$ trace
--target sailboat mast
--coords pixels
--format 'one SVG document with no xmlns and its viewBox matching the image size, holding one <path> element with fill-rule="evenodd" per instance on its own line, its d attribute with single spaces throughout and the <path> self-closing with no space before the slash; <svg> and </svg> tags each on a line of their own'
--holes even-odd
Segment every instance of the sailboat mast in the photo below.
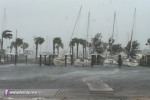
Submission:
<svg viewBox="0 0 150 100">
<path fill-rule="evenodd" d="M 135 17 L 136 13 L 136 9 L 135 7 L 134 13 L 134 17 L 132 29 L 131 38 L 130 49 L 130 53 L 132 49 L 132 42 L 134 29 L 135 24 L 134 26 L 135 22 Z"/>
<path fill-rule="evenodd" d="M 78 20 L 79 19 L 82 8 L 82 6 L 81 6 L 76 20 L 73 30 L 71 37 L 71 41 L 72 40 L 73 34 L 75 30 Z"/>
<path fill-rule="evenodd" d="M 114 13 L 114 17 L 113 28 L 112 38 L 113 40 L 114 32 L 115 24 L 116 16 L 116 12 Z"/>
<path fill-rule="evenodd" d="M 86 47 L 88 47 L 88 39 L 89 31 L 89 27 L 90 21 L 89 23 L 90 17 L 90 12 L 88 13 L 88 17 L 87 30 L 87 34 L 86 43 Z M 85 58 L 87 58 L 87 50 L 85 48 Z"/>
<path fill-rule="evenodd" d="M 111 38 L 111 43 L 113 41 L 114 31 L 115 25 L 116 15 L 116 11 L 114 14 L 114 19 L 113 26 L 113 30 Z M 112 52 L 112 44 L 111 46 L 111 54 Z"/>
<path fill-rule="evenodd" d="M 88 42 L 89 31 L 89 27 L 90 21 L 89 23 L 90 17 L 90 11 L 88 15 L 88 19 L 87 32 L 87 40 Z M 86 45 L 87 45 L 87 44 L 86 43 Z"/>
</svg>

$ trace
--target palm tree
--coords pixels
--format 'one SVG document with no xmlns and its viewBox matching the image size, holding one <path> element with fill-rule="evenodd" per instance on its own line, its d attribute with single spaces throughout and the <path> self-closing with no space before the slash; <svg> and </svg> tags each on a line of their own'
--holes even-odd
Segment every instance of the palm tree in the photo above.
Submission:
<svg viewBox="0 0 150 100">
<path fill-rule="evenodd" d="M 17 54 L 17 47 L 21 46 L 23 43 L 23 39 L 19 38 L 17 38 L 15 44 L 16 52 Z"/>
<path fill-rule="evenodd" d="M 61 44 L 56 44 L 57 53 L 59 56 L 59 49 L 61 46 L 62 50 L 64 46 L 62 42 Z"/>
<path fill-rule="evenodd" d="M 80 39 L 76 38 L 71 39 L 76 43 L 76 49 L 77 47 L 76 51 L 77 49 L 76 54 L 77 52 L 76 57 L 77 59 L 78 57 L 79 45 L 79 40 Z"/>
<path fill-rule="evenodd" d="M 17 42 L 12 41 L 10 47 L 10 53 L 12 53 L 13 46 L 14 48 L 16 43 Z"/>
<path fill-rule="evenodd" d="M 74 50 L 75 42 L 72 38 L 72 42 L 71 40 L 69 45 L 70 47 L 70 52 L 72 49 L 72 54 L 71 52 L 69 53 L 73 55 L 74 54 Z"/>
<path fill-rule="evenodd" d="M 23 50 L 23 54 L 24 52 L 24 50 L 28 48 L 29 46 L 29 44 L 24 42 L 21 47 Z"/>
<path fill-rule="evenodd" d="M 36 45 L 36 58 L 37 60 L 38 50 L 38 45 L 40 45 L 45 41 L 44 38 L 40 37 L 36 37 L 34 40 L 34 41 Z"/>
<path fill-rule="evenodd" d="M 129 49 L 131 49 L 131 42 L 130 40 L 125 48 L 128 54 L 129 52 L 130 54 L 130 51 L 134 50 L 132 51 L 137 51 L 138 50 L 140 45 L 137 40 L 133 40 L 135 41 L 132 41 L 132 50 Z"/>
<path fill-rule="evenodd" d="M 79 39 L 79 43 L 82 45 L 83 49 L 83 58 L 85 58 L 86 45 L 87 41 L 83 39 Z"/>
<path fill-rule="evenodd" d="M 147 41 L 146 45 L 149 45 L 150 47 L 150 37 Z"/>
<path fill-rule="evenodd" d="M 102 34 L 103 33 L 97 33 L 93 39 L 92 44 L 92 50 L 93 48 L 92 53 L 99 51 L 102 45 L 102 40 L 101 42 Z"/>
<path fill-rule="evenodd" d="M 60 37 L 55 37 L 53 40 L 53 53 L 55 56 L 55 51 L 56 45 L 61 45 L 62 43 L 62 41 Z"/>
<path fill-rule="evenodd" d="M 123 47 L 122 49 L 121 44 L 113 44 L 112 47 L 112 52 L 117 53 L 119 53 L 123 51 Z"/>
<path fill-rule="evenodd" d="M 10 33 L 13 31 L 7 30 L 6 30 L 2 32 L 2 40 L 1 45 L 1 49 L 3 49 L 3 38 L 7 39 L 11 39 L 12 38 L 12 34 Z"/>
</svg>

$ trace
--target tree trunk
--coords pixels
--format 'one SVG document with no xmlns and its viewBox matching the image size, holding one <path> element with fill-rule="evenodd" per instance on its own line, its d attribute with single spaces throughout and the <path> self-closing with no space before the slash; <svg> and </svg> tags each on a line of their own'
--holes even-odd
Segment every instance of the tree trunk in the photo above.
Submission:
<svg viewBox="0 0 150 100">
<path fill-rule="evenodd" d="M 74 50 L 72 45 L 72 56 L 74 54 Z"/>
<path fill-rule="evenodd" d="M 53 53 L 55 56 L 55 43 L 53 41 Z"/>
<path fill-rule="evenodd" d="M 38 44 L 36 44 L 36 58 L 37 60 L 38 50 Z"/>
<path fill-rule="evenodd" d="M 18 55 L 18 51 L 17 44 L 16 45 L 16 55 Z"/>
<path fill-rule="evenodd" d="M 2 51 L 3 49 L 3 37 L 2 35 L 1 47 Z"/>
<path fill-rule="evenodd" d="M 77 53 L 76 57 L 78 58 L 78 52 L 79 44 L 77 44 Z"/>
<path fill-rule="evenodd" d="M 85 45 L 85 50 L 84 55 L 85 53 L 85 58 L 87 58 L 86 46 Z"/>
<path fill-rule="evenodd" d="M 84 45 L 83 47 L 83 60 L 84 58 Z"/>
</svg>

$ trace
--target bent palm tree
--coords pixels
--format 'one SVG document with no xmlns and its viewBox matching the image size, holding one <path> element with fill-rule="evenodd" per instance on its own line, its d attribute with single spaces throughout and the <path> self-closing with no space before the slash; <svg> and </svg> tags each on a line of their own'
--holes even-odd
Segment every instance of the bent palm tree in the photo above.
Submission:
<svg viewBox="0 0 150 100">
<path fill-rule="evenodd" d="M 55 54 L 55 51 L 56 45 L 61 45 L 62 43 L 62 41 L 60 37 L 55 37 L 53 40 L 53 54 Z"/>
<path fill-rule="evenodd" d="M 146 45 L 150 45 L 150 37 L 147 41 L 148 44 Z"/>
<path fill-rule="evenodd" d="M 40 37 L 36 37 L 34 40 L 34 41 L 36 45 L 36 58 L 37 60 L 38 50 L 38 45 L 40 45 L 45 41 L 44 38 Z"/>
<path fill-rule="evenodd" d="M 10 47 L 10 53 L 12 53 L 13 46 L 14 48 L 16 43 L 17 42 L 12 41 Z"/>
<path fill-rule="evenodd" d="M 21 47 L 23 50 L 23 54 L 26 48 L 27 49 L 29 46 L 29 44 L 24 42 Z"/>
<path fill-rule="evenodd" d="M 23 39 L 19 38 L 17 38 L 15 43 L 16 53 L 17 55 L 17 47 L 21 46 L 23 43 Z"/>
<path fill-rule="evenodd" d="M 12 38 L 12 34 L 10 33 L 13 31 L 7 30 L 6 30 L 2 32 L 2 40 L 1 45 L 1 49 L 3 49 L 3 38 L 7 39 L 11 39 Z"/>
<path fill-rule="evenodd" d="M 76 49 L 77 47 L 76 51 L 77 49 L 76 54 L 77 52 L 76 57 L 77 59 L 78 57 L 78 53 L 79 49 L 78 51 L 79 47 L 79 39 L 77 38 L 73 38 L 73 40 L 76 44 Z"/>
<path fill-rule="evenodd" d="M 87 41 L 83 39 L 79 39 L 79 41 L 83 48 L 83 58 L 85 58 L 85 54 L 86 46 Z"/>
<path fill-rule="evenodd" d="M 70 41 L 70 45 L 69 43 L 70 48 L 72 51 L 71 52 L 73 53 L 71 53 L 73 56 L 74 52 L 75 41 L 72 39 L 72 41 Z"/>
<path fill-rule="evenodd" d="M 64 46 L 62 42 L 61 44 L 56 44 L 57 53 L 59 56 L 59 49 L 61 46 L 62 50 Z"/>
</svg>

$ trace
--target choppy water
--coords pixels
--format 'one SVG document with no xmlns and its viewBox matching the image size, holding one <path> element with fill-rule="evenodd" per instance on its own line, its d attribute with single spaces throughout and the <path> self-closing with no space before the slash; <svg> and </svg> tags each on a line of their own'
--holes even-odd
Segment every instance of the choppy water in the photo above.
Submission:
<svg viewBox="0 0 150 100">
<path fill-rule="evenodd" d="M 102 66 L 97 66 L 98 67 L 93 68 L 89 67 L 77 67 L 73 66 L 61 67 L 57 67 L 43 66 L 41 67 L 37 65 L 28 65 L 20 64 L 16 66 L 12 65 L 10 65 L 0 66 L 0 78 L 1 80 L 5 80 L 22 79 L 20 80 L 27 79 L 36 78 L 43 79 L 47 79 L 51 78 L 52 79 L 58 79 L 62 78 L 67 79 L 83 79 L 85 80 L 89 78 L 97 78 L 101 76 L 107 75 L 114 74 L 118 72 L 119 72 L 118 68 L 112 68 L 108 69 L 102 68 Z M 100 67 L 101 67 L 101 71 L 100 68 Z"/>
<path fill-rule="evenodd" d="M 136 89 L 140 90 L 143 88 L 147 91 L 149 90 L 150 84 L 149 86 L 150 79 L 149 74 L 150 76 L 150 68 L 144 67 L 127 67 L 117 68 L 119 67 L 113 65 L 111 66 L 102 66 L 86 67 L 77 67 L 73 66 L 61 67 L 50 66 L 46 66 L 32 65 L 18 64 L 17 66 L 11 65 L 0 66 L 0 81 L 4 80 L 6 82 L 3 84 L 1 84 L 1 87 L 6 87 L 11 85 L 12 88 L 17 88 L 15 87 L 22 88 L 27 88 L 27 87 L 31 88 L 35 88 L 39 87 L 44 89 L 53 87 L 56 88 L 80 88 L 80 87 L 85 89 L 87 87 L 85 83 L 89 80 L 104 80 L 104 82 L 109 83 L 115 88 L 122 87 L 120 88 L 125 87 L 124 90 L 129 92 L 128 89 L 136 90 Z M 13 82 L 13 85 L 8 83 L 8 81 Z M 18 86 L 21 82 L 24 86 Z M 130 87 L 126 88 L 128 83 Z M 42 83 L 40 82 L 45 82 L 47 83 Z M 140 83 L 141 84 L 136 84 L 136 83 Z M 123 92 L 123 94 L 125 93 L 127 92 Z M 19 81 L 22 80 L 24 81 Z M 30 83 L 27 82 L 29 81 Z M 4 84 L 6 83 L 7 85 Z M 122 84 L 117 84 L 120 83 Z M 142 87 L 145 86 L 147 87 Z"/>
</svg>

